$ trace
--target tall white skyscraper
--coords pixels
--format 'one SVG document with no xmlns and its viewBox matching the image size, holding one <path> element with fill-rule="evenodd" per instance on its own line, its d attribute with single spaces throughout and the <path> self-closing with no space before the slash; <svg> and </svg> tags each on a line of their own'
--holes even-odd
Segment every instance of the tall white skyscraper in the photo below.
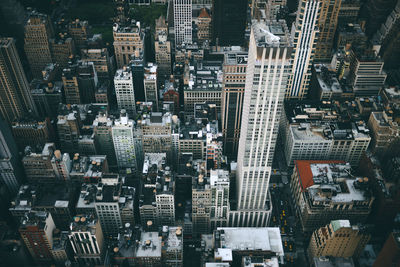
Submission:
<svg viewBox="0 0 400 267">
<path fill-rule="evenodd" d="M 174 9 L 174 19 L 175 41 L 175 46 L 178 46 L 184 43 L 192 43 L 192 0 L 174 0 L 173 11 Z"/>
<path fill-rule="evenodd" d="M 238 203 L 237 210 L 230 212 L 229 226 L 246 227 L 262 227 L 267 226 L 272 208 L 267 197 L 272 163 L 278 131 L 281 113 L 290 67 L 290 57 L 293 44 L 286 25 L 284 21 L 269 21 L 265 22 L 253 22 L 250 38 L 248 60 L 242 117 L 242 123 L 238 151 L 237 174 L 237 199 Z"/>
<path fill-rule="evenodd" d="M 135 99 L 134 88 L 133 84 L 132 73 L 129 68 L 125 69 L 119 69 L 116 73 L 114 79 L 114 85 L 116 94 L 118 109 L 124 109 L 130 114 L 135 114 L 136 112 Z"/>
<path fill-rule="evenodd" d="M 318 17 L 320 10 L 320 0 L 300 0 L 299 3 L 296 21 L 292 26 L 292 31 L 291 33 L 293 38 L 294 48 L 292 54 L 293 61 L 292 64 L 292 71 L 286 93 L 286 99 L 302 99 L 306 97 L 309 89 L 311 76 L 311 71 L 315 50 L 315 46 L 317 39 L 316 35 L 318 32 Z"/>
<path fill-rule="evenodd" d="M 128 115 L 127 115 L 125 110 L 121 110 L 121 114 L 119 119 L 115 120 L 114 125 L 112 128 L 112 134 L 115 151 L 117 162 L 119 168 L 132 168 L 135 170 L 137 170 L 136 148 L 135 143 L 134 128 L 134 124 L 133 120 L 129 119 Z"/>
</svg>

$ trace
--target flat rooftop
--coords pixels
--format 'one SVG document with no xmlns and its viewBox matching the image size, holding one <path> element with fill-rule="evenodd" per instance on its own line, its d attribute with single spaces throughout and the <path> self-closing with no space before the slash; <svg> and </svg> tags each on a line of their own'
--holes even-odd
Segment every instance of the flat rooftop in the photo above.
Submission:
<svg viewBox="0 0 400 267">
<path fill-rule="evenodd" d="M 225 248 L 229 248 L 233 251 L 251 251 L 256 250 L 269 251 L 274 252 L 280 256 L 284 255 L 280 231 L 278 227 L 252 228 L 222 228 L 220 227 L 216 229 L 219 230 L 221 234 L 222 245 Z M 223 234 L 224 238 L 222 238 Z"/>
<path fill-rule="evenodd" d="M 161 240 L 157 232 L 142 232 L 141 235 L 141 240 L 136 253 L 136 257 L 161 257 Z"/>
</svg>

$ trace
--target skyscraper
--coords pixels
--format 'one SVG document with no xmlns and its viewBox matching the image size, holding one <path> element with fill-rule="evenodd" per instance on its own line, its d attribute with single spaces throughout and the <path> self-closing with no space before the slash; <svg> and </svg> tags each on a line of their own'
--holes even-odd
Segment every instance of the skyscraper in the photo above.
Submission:
<svg viewBox="0 0 400 267">
<path fill-rule="evenodd" d="M 338 22 L 338 18 L 339 12 L 341 5 L 341 0 L 321 0 L 321 7 L 320 16 L 318 20 L 319 35 L 316 43 L 315 58 L 316 61 L 330 61 L 332 56 L 333 39 L 334 39 Z"/>
<path fill-rule="evenodd" d="M 222 46 L 235 45 L 241 45 L 244 43 L 245 29 L 246 23 L 247 1 L 243 0 L 213 0 L 213 16 L 212 21 L 213 25 L 212 30 L 213 30 L 212 39 L 214 44 Z"/>
<path fill-rule="evenodd" d="M 130 114 L 136 114 L 135 97 L 132 74 L 129 68 L 127 69 L 119 69 L 116 73 L 114 79 L 115 90 L 117 101 L 118 106 L 119 110 L 124 109 Z"/>
<path fill-rule="evenodd" d="M 18 149 L 11 132 L 6 123 L 0 119 L 0 183 L 5 184 L 10 193 L 14 194 L 18 191 L 22 177 L 23 171 L 21 163 L 18 152 Z"/>
<path fill-rule="evenodd" d="M 42 78 L 42 73 L 41 71 L 45 68 L 47 64 L 52 63 L 52 58 L 49 43 L 49 39 L 53 36 L 53 31 L 51 25 L 50 19 L 47 15 L 32 11 L 26 24 L 25 28 L 24 49 L 31 69 L 32 75 L 36 78 Z"/>
<path fill-rule="evenodd" d="M 274 154 L 279 125 L 280 116 L 283 105 L 283 101 L 288 79 L 288 70 L 290 70 L 290 57 L 293 44 L 285 22 L 279 21 L 254 22 L 251 30 L 244 97 L 240 138 L 239 142 L 236 185 L 238 206 L 236 211 L 230 213 L 230 225 L 243 227 L 250 226 L 267 226 L 271 211 L 271 207 L 267 198 L 269 180 L 271 172 L 272 160 Z"/>
<path fill-rule="evenodd" d="M 224 55 L 223 76 L 222 101 L 221 106 L 222 130 L 224 141 L 224 153 L 231 158 L 236 158 L 238 148 L 240 133 L 241 119 L 246 77 L 247 57 L 247 51 L 239 50 L 232 49 Z"/>
<path fill-rule="evenodd" d="M 14 120 L 24 117 L 28 112 L 36 113 L 36 108 L 31 95 L 29 85 L 27 80 L 18 55 L 15 44 L 15 40 L 11 38 L 0 38 L 0 116 L 5 120 L 10 123 Z"/>
<path fill-rule="evenodd" d="M 311 68 L 313 60 L 316 40 L 316 35 L 318 32 L 318 17 L 320 9 L 321 0 L 300 0 L 299 3 L 296 21 L 292 26 L 292 32 L 294 48 L 292 54 L 292 71 L 286 93 L 286 99 L 302 99 L 307 96 L 309 86 L 311 77 Z"/>
<path fill-rule="evenodd" d="M 174 18 L 175 38 L 175 46 L 179 46 L 185 43 L 192 43 L 192 0 L 174 0 L 174 6 L 173 4 L 174 14 Z"/>
</svg>

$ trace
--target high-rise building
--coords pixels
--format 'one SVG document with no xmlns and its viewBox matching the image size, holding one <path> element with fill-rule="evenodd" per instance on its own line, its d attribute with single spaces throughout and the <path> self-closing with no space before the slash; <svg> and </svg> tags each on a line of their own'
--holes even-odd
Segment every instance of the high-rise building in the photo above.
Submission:
<svg viewBox="0 0 400 267">
<path fill-rule="evenodd" d="M 132 73 L 129 68 L 124 69 L 119 69 L 116 73 L 114 79 L 115 92 L 116 94 L 118 109 L 120 110 L 125 109 L 129 114 L 136 115 L 136 108 L 135 95 L 133 81 L 132 77 Z"/>
<path fill-rule="evenodd" d="M 53 157 L 55 149 L 55 143 L 46 143 L 42 150 L 38 153 L 33 152 L 29 146 L 25 150 L 25 155 L 22 159 L 22 164 L 23 164 L 27 180 L 33 184 L 38 183 L 54 183 L 55 181 L 56 175 L 53 168 L 51 161 Z"/>
<path fill-rule="evenodd" d="M 56 228 L 54 222 L 50 213 L 46 212 L 28 212 L 22 220 L 19 229 L 18 229 L 22 239 L 24 242 L 33 259 L 39 264 L 47 265 L 53 262 L 52 250 L 53 240 L 53 232 Z"/>
<path fill-rule="evenodd" d="M 312 232 L 317 228 L 329 223 L 332 220 L 348 219 L 352 223 L 365 223 L 372 209 L 372 205 L 374 198 L 371 193 L 369 178 L 354 177 L 351 173 L 351 166 L 342 161 L 312 161 L 300 160 L 295 162 L 295 167 L 294 167 L 290 185 L 296 208 L 296 212 L 300 220 L 301 225 L 304 232 Z"/>
<path fill-rule="evenodd" d="M 171 74 L 171 43 L 168 39 L 168 27 L 165 20 L 165 17 L 161 16 L 160 18 L 156 20 L 155 39 L 155 59 L 158 66 L 158 81 L 160 85 L 164 83 L 165 79 L 168 79 Z"/>
<path fill-rule="evenodd" d="M 23 68 L 19 58 L 15 44 L 15 40 L 11 38 L 0 38 L 0 116 L 9 123 L 16 119 L 23 118 L 28 112 L 36 113 L 36 109 Z"/>
<path fill-rule="evenodd" d="M 318 41 L 316 42 L 315 55 L 314 57 L 316 61 L 330 61 L 332 57 L 332 53 L 333 43 L 335 35 L 338 22 L 338 16 L 341 5 L 341 0 L 329 1 L 331 0 L 321 0 L 320 15 L 318 21 L 318 26 L 319 30 Z"/>
<path fill-rule="evenodd" d="M 210 209 L 211 217 L 210 215 L 211 223 L 211 229 L 215 230 L 218 227 L 226 227 L 228 224 L 229 202 L 229 189 L 230 185 L 229 176 L 229 172 L 225 170 L 219 169 L 209 171 L 210 173 L 211 198 L 211 211 Z"/>
<path fill-rule="evenodd" d="M 94 66 L 94 67 L 99 78 L 102 77 L 107 78 L 111 77 L 114 73 L 115 64 L 113 63 L 113 59 L 110 55 L 107 49 L 108 48 L 103 48 L 99 49 L 81 49 L 80 54 L 81 52 L 81 60 L 85 62 L 93 62 Z"/>
<path fill-rule="evenodd" d="M 131 56 L 137 52 L 144 52 L 145 46 L 144 47 L 145 33 L 141 27 L 140 22 L 134 22 L 129 26 L 122 26 L 118 24 L 114 24 L 113 29 L 113 33 L 114 43 L 113 43 L 117 65 L 117 68 L 122 68 L 130 63 Z"/>
<path fill-rule="evenodd" d="M 173 4 L 173 8 L 175 36 L 175 47 L 179 46 L 183 44 L 188 44 L 192 43 L 192 0 L 174 0 Z"/>
<path fill-rule="evenodd" d="M 136 139 L 136 135 L 134 129 L 134 121 L 129 118 L 124 108 L 121 112 L 120 118 L 115 120 L 112 129 L 112 134 L 115 152 L 119 169 L 120 168 L 131 168 L 135 171 L 139 169 L 138 166 L 138 152 L 139 148 Z"/>
<path fill-rule="evenodd" d="M 146 67 L 144 69 L 144 81 L 145 101 L 148 102 L 152 102 L 153 104 L 153 110 L 157 111 L 158 109 L 158 93 L 157 78 L 158 66 L 152 63 L 148 63 Z"/>
<path fill-rule="evenodd" d="M 29 14 L 29 18 L 25 26 L 24 50 L 28 60 L 31 70 L 33 77 L 37 78 L 41 78 L 42 74 L 41 75 L 42 70 L 46 67 L 46 65 L 53 62 L 52 59 L 49 43 L 49 39 L 52 37 L 53 33 L 52 27 L 50 19 L 47 15 L 33 11 Z"/>
<path fill-rule="evenodd" d="M 246 51 L 232 49 L 224 55 L 223 72 L 222 97 L 221 109 L 222 125 L 222 130 L 224 141 L 224 154 L 231 158 L 236 158 L 238 148 L 240 133 L 241 120 L 246 77 L 247 58 L 248 52 Z"/>
<path fill-rule="evenodd" d="M 198 16 L 195 20 L 195 22 L 197 26 L 197 39 L 200 44 L 201 44 L 207 41 L 211 41 L 211 24 L 212 20 L 211 17 L 206 8 L 202 8 L 199 15 Z"/>
<path fill-rule="evenodd" d="M 78 141 L 81 134 L 81 123 L 79 110 L 75 105 L 72 109 L 67 111 L 66 114 L 60 114 L 57 118 L 57 125 L 58 137 L 60 145 L 61 150 L 65 152 L 74 153 L 78 150 Z"/>
<path fill-rule="evenodd" d="M 112 167 L 116 167 L 117 165 L 112 135 L 112 130 L 113 120 L 104 113 L 101 113 L 96 116 L 96 118 L 93 122 L 93 129 L 96 148 L 97 152 L 101 155 L 106 155 L 108 163 Z"/>
<path fill-rule="evenodd" d="M 79 215 L 74 217 L 73 222 L 71 222 L 69 234 L 69 240 L 73 249 L 74 253 L 74 257 L 77 262 L 82 265 L 98 265 L 102 264 L 103 260 L 104 252 L 104 239 L 102 229 L 99 220 L 93 218 L 91 214 L 85 215 Z"/>
<path fill-rule="evenodd" d="M 214 0 L 213 3 L 212 34 L 212 38 L 214 45 L 221 46 L 239 45 L 243 45 L 245 40 L 245 33 L 247 13 L 247 1 L 239 0 Z"/>
<path fill-rule="evenodd" d="M 89 34 L 89 26 L 88 21 L 80 21 L 79 19 L 75 19 L 77 20 L 71 21 L 68 25 L 68 32 L 71 36 L 74 41 L 75 45 L 78 50 L 83 48 L 86 47 Z"/>
<path fill-rule="evenodd" d="M 74 41 L 73 40 L 68 34 L 64 33 L 59 33 L 59 34 L 55 36 L 55 38 L 50 39 L 49 42 L 50 46 L 50 50 L 52 55 L 53 62 L 59 64 L 59 65 L 62 69 L 68 67 L 68 63 L 72 57 L 76 54 Z"/>
<path fill-rule="evenodd" d="M 292 32 L 294 47 L 292 54 L 292 69 L 288 85 L 287 84 L 286 97 L 288 99 L 304 99 L 307 95 L 311 78 L 311 69 L 313 61 L 318 31 L 318 18 L 320 10 L 321 0 L 299 0 L 297 17 L 295 22 L 292 26 Z"/>
<path fill-rule="evenodd" d="M 285 22 L 281 21 L 254 22 L 251 29 L 245 91 L 244 96 L 241 131 L 238 152 L 238 169 L 236 182 L 237 186 L 237 198 L 238 204 L 237 211 L 232 211 L 230 215 L 230 224 L 238 226 L 264 226 L 268 224 L 271 208 L 268 198 L 268 187 L 277 136 L 285 91 L 287 84 L 290 65 L 289 61 L 293 44 Z"/>
<path fill-rule="evenodd" d="M 21 182 L 23 178 L 23 170 L 19 156 L 18 149 L 11 132 L 6 123 L 0 119 L 0 179 L 1 183 L 5 185 L 10 193 L 13 194 L 17 193 Z"/>
<path fill-rule="evenodd" d="M 337 220 L 329 222 L 331 223 L 314 231 L 311 237 L 308 252 L 311 259 L 315 257 L 341 257 L 346 258 L 353 257 L 358 258 L 368 242 L 371 236 L 368 232 L 368 228 L 362 225 L 351 225 L 349 220 Z"/>
</svg>

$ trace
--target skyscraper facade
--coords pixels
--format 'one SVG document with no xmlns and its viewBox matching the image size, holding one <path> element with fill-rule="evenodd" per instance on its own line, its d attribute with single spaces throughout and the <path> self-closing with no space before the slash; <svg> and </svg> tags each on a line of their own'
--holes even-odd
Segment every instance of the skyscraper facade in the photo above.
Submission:
<svg viewBox="0 0 400 267">
<path fill-rule="evenodd" d="M 185 43 L 192 43 L 192 0 L 174 0 L 174 6 L 173 4 L 174 14 L 174 18 L 175 38 L 175 46 L 179 46 Z"/>
<path fill-rule="evenodd" d="M 36 113 L 36 108 L 31 95 L 29 85 L 27 80 L 18 55 L 15 44 L 15 40 L 11 38 L 1 38 L 0 41 L 0 116 L 10 124 L 13 120 L 21 118 L 29 112 Z"/>
<path fill-rule="evenodd" d="M 52 58 L 49 43 L 49 39 L 53 36 L 53 31 L 51 25 L 50 19 L 47 15 L 43 14 L 33 11 L 29 16 L 29 18 L 25 26 L 24 49 L 31 69 L 32 75 L 36 78 L 42 78 L 42 71 L 48 63 L 52 63 Z"/>
<path fill-rule="evenodd" d="M 251 30 L 243 107 L 241 129 L 238 152 L 237 175 L 236 183 L 238 207 L 230 216 L 230 225 L 235 226 L 267 226 L 271 210 L 267 197 L 269 180 L 271 172 L 272 160 L 274 154 L 284 96 L 288 78 L 288 71 L 290 67 L 290 57 L 293 44 L 286 25 L 284 21 L 254 22 Z"/>
<path fill-rule="evenodd" d="M 311 77 L 311 68 L 314 56 L 315 48 L 316 36 L 318 32 L 318 18 L 321 4 L 320 0 L 300 0 L 299 3 L 296 21 L 292 26 L 292 33 L 294 48 L 292 54 L 292 71 L 286 93 L 286 99 L 302 99 L 307 96 L 309 86 Z"/>
<path fill-rule="evenodd" d="M 130 69 L 121 69 L 116 72 L 114 79 L 114 82 L 117 101 L 118 106 L 119 110 L 124 109 L 130 114 L 136 114 L 135 100 L 135 96 L 132 75 Z"/>
<path fill-rule="evenodd" d="M 222 101 L 221 106 L 222 130 L 224 141 L 224 153 L 231 158 L 236 158 L 238 148 L 240 133 L 241 119 L 246 77 L 247 57 L 247 51 L 233 49 L 224 55 L 223 73 Z"/>
<path fill-rule="evenodd" d="M 315 58 L 316 61 L 330 61 L 332 54 L 333 42 L 335 35 L 338 22 L 338 18 L 339 12 L 341 5 L 341 0 L 322 0 L 321 3 L 321 7 L 320 16 L 318 20 L 319 35 L 316 43 Z"/>
</svg>

